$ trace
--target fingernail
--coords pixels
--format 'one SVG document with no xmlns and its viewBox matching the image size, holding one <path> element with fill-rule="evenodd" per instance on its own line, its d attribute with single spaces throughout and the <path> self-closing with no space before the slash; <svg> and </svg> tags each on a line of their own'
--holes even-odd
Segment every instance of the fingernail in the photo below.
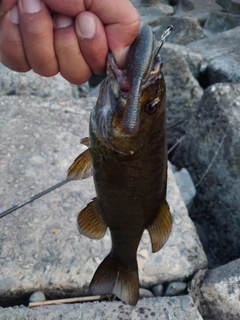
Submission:
<svg viewBox="0 0 240 320">
<path fill-rule="evenodd" d="M 42 2 L 39 0 L 21 0 L 23 9 L 26 13 L 35 13 L 40 11 L 42 7 Z"/>
<path fill-rule="evenodd" d="M 127 57 L 129 50 L 130 46 L 125 47 L 124 49 L 117 52 L 113 52 L 115 60 L 117 64 L 120 69 L 125 69 L 126 67 L 126 63 Z"/>
<path fill-rule="evenodd" d="M 54 16 L 54 24 L 56 28 L 64 28 L 69 26 L 72 25 L 73 21 L 74 20 L 70 17 L 63 15 L 59 15 L 61 14 Z"/>
<path fill-rule="evenodd" d="M 96 24 L 95 20 L 91 15 L 85 14 L 81 16 L 77 19 L 76 28 L 78 35 L 82 38 L 92 39 L 95 34 L 96 30 Z"/>
<path fill-rule="evenodd" d="M 15 24 L 19 24 L 19 15 L 17 6 L 15 4 L 15 7 L 14 5 L 10 11 L 10 20 Z"/>
</svg>

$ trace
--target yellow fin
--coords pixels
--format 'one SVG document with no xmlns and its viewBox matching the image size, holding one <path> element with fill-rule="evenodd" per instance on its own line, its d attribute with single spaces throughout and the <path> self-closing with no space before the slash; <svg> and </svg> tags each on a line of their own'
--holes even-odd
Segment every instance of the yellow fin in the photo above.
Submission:
<svg viewBox="0 0 240 320">
<path fill-rule="evenodd" d="M 87 149 L 77 157 L 73 163 L 69 168 L 67 172 L 67 179 L 70 180 L 79 180 L 84 179 L 89 177 L 93 174 L 93 170 L 92 157 L 90 152 L 89 149 Z"/>
<path fill-rule="evenodd" d="M 97 202 L 96 198 L 94 198 L 79 214 L 77 219 L 80 233 L 90 238 L 95 239 L 101 239 L 105 234 L 107 227 L 98 209 Z"/>
<path fill-rule="evenodd" d="M 148 231 L 151 239 L 152 245 L 152 252 L 156 252 L 160 250 L 167 240 L 170 234 L 171 229 L 172 225 L 172 218 L 167 201 L 166 200 L 161 204 L 160 209 L 158 214 L 154 220 L 147 228 Z"/>
<path fill-rule="evenodd" d="M 89 147 L 89 138 L 87 137 L 83 138 L 82 138 L 80 142 L 82 144 L 88 147 Z"/>
</svg>

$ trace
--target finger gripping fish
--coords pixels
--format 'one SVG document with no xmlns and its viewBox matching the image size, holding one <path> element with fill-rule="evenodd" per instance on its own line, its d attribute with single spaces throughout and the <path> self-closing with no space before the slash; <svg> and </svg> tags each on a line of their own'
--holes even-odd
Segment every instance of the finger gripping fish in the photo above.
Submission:
<svg viewBox="0 0 240 320">
<path fill-rule="evenodd" d="M 151 240 L 153 253 L 160 250 L 168 238 L 171 230 L 172 219 L 166 199 L 167 162 L 166 123 L 165 97 L 166 93 L 164 78 L 162 72 L 162 64 L 158 48 L 155 49 L 155 41 L 150 27 L 144 25 L 131 47 L 127 64 L 126 73 L 118 69 L 111 52 L 107 59 L 107 77 L 101 86 L 97 103 L 91 112 L 89 129 L 90 137 L 82 140 L 83 144 L 89 147 L 74 162 L 68 171 L 68 179 L 81 179 L 86 178 L 93 174 L 97 196 L 81 211 L 78 217 L 78 225 L 80 233 L 93 239 L 102 239 L 108 227 L 111 233 L 112 247 L 110 252 L 97 269 L 90 284 L 90 293 L 95 294 L 113 293 L 123 301 L 131 305 L 136 305 L 139 293 L 139 281 L 136 255 L 138 246 L 144 230 L 148 230 Z M 138 57 L 142 56 L 142 66 Z M 136 66 L 142 70 L 135 70 Z"/>
</svg>

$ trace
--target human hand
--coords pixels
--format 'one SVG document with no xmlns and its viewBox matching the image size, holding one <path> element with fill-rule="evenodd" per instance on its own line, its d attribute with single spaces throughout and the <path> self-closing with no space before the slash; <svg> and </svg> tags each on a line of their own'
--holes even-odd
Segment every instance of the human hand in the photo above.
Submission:
<svg viewBox="0 0 240 320">
<path fill-rule="evenodd" d="M 26 72 L 32 69 L 37 73 L 43 76 L 53 76 L 60 72 L 64 78 L 73 83 L 83 83 L 89 79 L 92 73 L 100 74 L 104 73 L 108 50 L 112 51 L 119 67 L 124 67 L 125 59 L 128 47 L 133 41 L 138 32 L 140 23 L 139 15 L 129 0 L 24 0 L 0 0 L 0 61 L 10 69 L 20 72 Z"/>
</svg>

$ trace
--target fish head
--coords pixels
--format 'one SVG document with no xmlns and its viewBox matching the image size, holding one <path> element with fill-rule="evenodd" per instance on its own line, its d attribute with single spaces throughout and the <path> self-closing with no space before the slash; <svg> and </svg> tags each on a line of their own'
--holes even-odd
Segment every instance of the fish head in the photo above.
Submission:
<svg viewBox="0 0 240 320">
<path fill-rule="evenodd" d="M 92 116 L 94 120 L 94 129 L 101 140 L 107 147 L 120 154 L 131 155 L 135 153 L 150 141 L 151 137 L 154 133 L 159 132 L 159 127 L 164 124 L 166 87 L 162 71 L 162 61 L 158 52 L 152 60 L 151 69 L 147 79 L 140 85 L 138 106 L 139 120 L 137 132 L 131 133 L 126 132 L 124 124 L 124 116 L 131 92 L 132 84 L 133 79 L 129 80 L 126 73 L 118 68 L 115 62 L 113 55 L 109 52 L 107 60 L 107 77 L 101 86 L 99 96 L 96 107 L 93 110 Z"/>
</svg>

